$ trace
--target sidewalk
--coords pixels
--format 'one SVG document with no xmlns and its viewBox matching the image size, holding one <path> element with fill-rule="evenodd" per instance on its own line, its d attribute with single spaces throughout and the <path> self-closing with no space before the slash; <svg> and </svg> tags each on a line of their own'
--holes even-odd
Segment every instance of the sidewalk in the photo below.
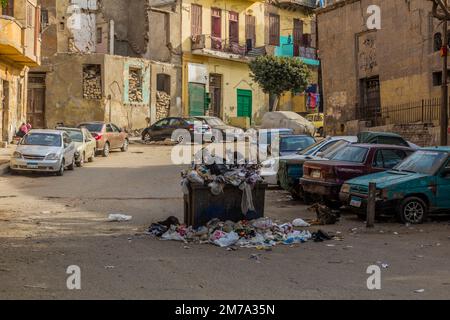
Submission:
<svg viewBox="0 0 450 320">
<path fill-rule="evenodd" d="M 8 147 L 6 148 L 0 148 L 0 175 L 2 175 L 8 172 L 9 170 L 9 163 L 11 154 L 13 153 L 16 147 L 16 145 L 8 145 Z"/>
</svg>

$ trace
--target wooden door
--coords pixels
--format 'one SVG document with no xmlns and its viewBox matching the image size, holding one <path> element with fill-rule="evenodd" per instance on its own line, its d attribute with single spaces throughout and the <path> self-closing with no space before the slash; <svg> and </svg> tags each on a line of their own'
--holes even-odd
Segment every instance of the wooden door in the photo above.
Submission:
<svg viewBox="0 0 450 320">
<path fill-rule="evenodd" d="M 300 54 L 300 47 L 302 46 L 303 32 L 303 21 L 299 19 L 294 19 L 293 34 L 294 55 L 295 56 L 299 56 Z"/>
<path fill-rule="evenodd" d="M 256 19 L 255 17 L 250 15 L 246 15 L 246 27 L 245 25 L 246 40 L 247 50 L 249 51 L 256 47 Z"/>
<path fill-rule="evenodd" d="M 211 49 L 218 50 L 222 50 L 222 28 L 221 21 L 222 13 L 221 9 L 212 8 L 211 11 L 212 15 L 211 20 Z"/>
</svg>

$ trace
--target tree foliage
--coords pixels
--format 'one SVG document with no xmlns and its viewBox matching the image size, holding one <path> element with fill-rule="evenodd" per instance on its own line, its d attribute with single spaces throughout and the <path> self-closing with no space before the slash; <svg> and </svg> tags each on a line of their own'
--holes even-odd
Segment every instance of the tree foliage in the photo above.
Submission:
<svg viewBox="0 0 450 320">
<path fill-rule="evenodd" d="M 0 0 L 0 7 L 6 8 L 5 7 L 7 6 L 8 2 L 8 0 Z"/>
<path fill-rule="evenodd" d="M 274 95 L 278 97 L 283 93 L 288 91 L 297 92 L 301 92 L 305 90 L 309 83 L 311 76 L 311 72 L 307 65 L 297 58 L 289 57 L 259 56 L 250 63 L 251 76 L 253 80 L 259 84 L 264 93 Z"/>
</svg>

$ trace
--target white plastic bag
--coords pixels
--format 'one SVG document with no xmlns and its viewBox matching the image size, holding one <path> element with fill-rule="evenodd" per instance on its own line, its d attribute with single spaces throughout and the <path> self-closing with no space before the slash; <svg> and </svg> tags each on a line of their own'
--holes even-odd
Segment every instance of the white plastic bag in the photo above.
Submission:
<svg viewBox="0 0 450 320">
<path fill-rule="evenodd" d="M 132 216 L 129 216 L 121 214 L 110 214 L 108 218 L 108 221 L 111 222 L 123 222 L 132 220 Z"/>
<path fill-rule="evenodd" d="M 227 234 L 223 237 L 219 239 L 214 241 L 214 244 L 220 247 L 229 247 L 237 243 L 239 240 L 240 239 L 238 234 L 234 231 Z"/>
<path fill-rule="evenodd" d="M 293 226 L 296 227 L 310 227 L 310 224 L 303 220 L 304 219 L 298 218 L 300 219 L 295 219 L 293 222 Z"/>
</svg>

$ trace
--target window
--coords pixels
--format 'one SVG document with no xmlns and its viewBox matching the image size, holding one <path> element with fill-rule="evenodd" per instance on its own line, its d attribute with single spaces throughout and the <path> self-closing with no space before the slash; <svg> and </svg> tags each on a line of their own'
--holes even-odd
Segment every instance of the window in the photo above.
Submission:
<svg viewBox="0 0 450 320">
<path fill-rule="evenodd" d="M 33 16 L 34 18 L 35 13 L 35 9 L 31 4 L 27 4 L 26 9 L 26 25 L 28 28 L 32 28 L 34 25 Z"/>
<path fill-rule="evenodd" d="M 239 14 L 236 12 L 230 11 L 229 14 L 229 30 L 230 44 L 238 44 L 239 42 Z"/>
<path fill-rule="evenodd" d="M 106 132 L 109 133 L 113 133 L 114 131 L 113 127 L 111 126 L 113 125 L 107 124 L 106 127 Z"/>
<path fill-rule="evenodd" d="M 170 95 L 171 89 L 170 91 L 171 82 L 171 78 L 169 75 L 165 74 L 158 74 L 157 77 L 157 91 L 164 92 Z"/>
<path fill-rule="evenodd" d="M 270 14 L 269 17 L 269 45 L 278 46 L 280 45 L 280 15 Z"/>
<path fill-rule="evenodd" d="M 331 156 L 331 160 L 338 161 L 350 162 L 355 163 L 364 163 L 365 160 L 368 153 L 369 149 L 361 147 L 350 146 L 343 149 L 338 152 L 332 157 Z"/>
<path fill-rule="evenodd" d="M 48 11 L 47 9 L 41 9 L 41 27 L 42 29 L 46 28 L 49 24 L 49 20 Z"/>
<path fill-rule="evenodd" d="M 132 66 L 129 70 L 129 86 L 128 90 L 129 100 L 130 103 L 142 103 L 143 101 L 143 88 L 142 69 L 133 67 Z"/>
<path fill-rule="evenodd" d="M 101 65 L 83 65 L 83 95 L 84 99 L 93 100 L 97 100 L 102 99 L 102 82 L 101 69 Z"/>
<path fill-rule="evenodd" d="M 1 13 L 2 11 L 2 15 L 10 16 L 13 17 L 14 15 L 14 0 L 7 0 L 6 5 L 6 6 L 2 8 Z M 1 4 L 0 6 L 1 8 Z"/>
<path fill-rule="evenodd" d="M 393 168 L 403 160 L 407 156 L 405 152 L 401 150 L 387 149 L 383 149 L 377 151 L 373 167 L 378 168 L 391 169 Z"/>
<path fill-rule="evenodd" d="M 198 36 L 202 34 L 202 6 L 194 4 L 192 4 L 191 7 L 191 35 L 194 36 Z"/>
<path fill-rule="evenodd" d="M 96 32 L 97 44 L 102 44 L 103 40 L 102 42 L 103 35 L 103 31 L 102 27 L 98 27 Z"/>
<path fill-rule="evenodd" d="M 221 9 L 213 8 L 211 10 L 211 47 L 212 49 L 221 50 L 222 48 L 222 28 L 221 30 L 222 25 L 221 21 L 222 13 Z"/>
<path fill-rule="evenodd" d="M 17 119 L 20 119 L 22 115 L 22 108 L 23 110 L 22 102 L 23 88 L 21 79 L 17 79 Z"/>
<path fill-rule="evenodd" d="M 443 43 L 442 39 L 442 35 L 441 33 L 438 33 L 434 34 L 434 40 L 433 44 L 434 48 L 434 51 L 440 51 L 442 47 Z"/>
<path fill-rule="evenodd" d="M 256 45 L 256 19 L 255 17 L 250 15 L 246 15 L 246 31 L 245 29 L 246 35 L 246 41 L 247 51 L 249 51 L 253 49 Z"/>
<path fill-rule="evenodd" d="M 169 123 L 169 120 L 168 119 L 164 119 L 158 122 L 153 126 L 156 128 L 162 128 L 166 127 Z"/>
</svg>

